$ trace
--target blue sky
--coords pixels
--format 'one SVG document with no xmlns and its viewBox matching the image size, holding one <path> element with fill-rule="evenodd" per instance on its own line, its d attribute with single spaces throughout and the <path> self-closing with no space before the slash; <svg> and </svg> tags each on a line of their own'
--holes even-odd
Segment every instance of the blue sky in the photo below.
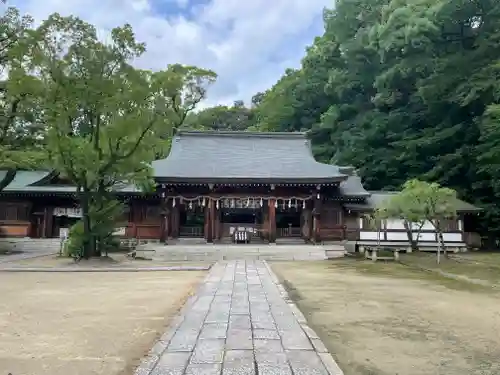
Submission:
<svg viewBox="0 0 500 375">
<path fill-rule="evenodd" d="M 130 0 L 9 0 L 9 4 L 19 7 L 22 11 L 31 14 L 38 22 L 54 12 L 76 15 L 95 25 L 104 34 L 115 26 L 130 23 L 136 33 L 137 39 L 147 44 L 147 52 L 138 63 L 142 68 L 161 69 L 170 63 L 190 64 L 214 70 L 219 76 L 215 85 L 210 89 L 206 105 L 227 104 L 239 99 L 247 101 L 258 91 L 263 91 L 274 84 L 287 67 L 295 67 L 299 65 L 306 46 L 310 44 L 315 36 L 322 33 L 322 9 L 334 5 L 332 0 Z"/>
</svg>

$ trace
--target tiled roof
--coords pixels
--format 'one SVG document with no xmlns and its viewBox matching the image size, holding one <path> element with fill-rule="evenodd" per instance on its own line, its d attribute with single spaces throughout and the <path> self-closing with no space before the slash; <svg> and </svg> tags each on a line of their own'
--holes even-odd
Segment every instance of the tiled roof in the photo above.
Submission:
<svg viewBox="0 0 500 375">
<path fill-rule="evenodd" d="M 370 211 L 380 206 L 384 201 L 388 199 L 399 192 L 393 191 L 371 191 L 370 194 L 363 203 L 348 203 L 344 204 L 345 208 L 355 211 Z M 462 200 L 458 200 L 457 205 L 457 212 L 479 212 L 483 209 L 477 207 Z"/>
<path fill-rule="evenodd" d="M 189 182 L 193 181 L 208 182 L 234 181 L 257 182 L 289 182 L 320 183 L 341 181 L 347 178 L 346 174 L 341 173 L 338 166 L 323 164 L 316 161 L 312 154 L 309 141 L 304 133 L 271 133 L 249 132 L 219 132 L 181 131 L 173 140 L 170 154 L 167 158 L 153 162 L 154 176 L 160 180 L 166 181 Z"/>
<path fill-rule="evenodd" d="M 3 192 L 8 193 L 26 193 L 30 192 L 37 193 L 76 193 L 76 187 L 69 185 L 45 184 L 36 184 L 45 179 L 53 173 L 49 171 L 39 171 L 18 171 L 12 182 L 8 186 L 3 189 Z M 139 191 L 134 185 L 120 185 L 114 190 L 119 193 L 134 193 Z M 0 179 L 5 175 L 5 171 L 0 171 Z"/>
<path fill-rule="evenodd" d="M 158 182 L 196 182 L 207 183 L 230 182 L 293 183 L 315 184 L 320 183 L 339 183 L 340 192 L 347 196 L 368 196 L 369 194 L 363 187 L 361 180 L 353 171 L 353 167 L 341 167 L 317 162 L 312 155 L 309 141 L 304 133 L 278 133 L 182 131 L 173 139 L 171 153 L 167 158 L 152 163 L 154 175 Z M 75 186 L 52 183 L 51 171 L 19 171 L 12 182 L 2 191 L 7 192 L 38 192 L 71 193 L 75 192 Z M 140 192 L 135 186 L 123 186 L 115 190 L 119 192 L 128 193 Z"/>
</svg>

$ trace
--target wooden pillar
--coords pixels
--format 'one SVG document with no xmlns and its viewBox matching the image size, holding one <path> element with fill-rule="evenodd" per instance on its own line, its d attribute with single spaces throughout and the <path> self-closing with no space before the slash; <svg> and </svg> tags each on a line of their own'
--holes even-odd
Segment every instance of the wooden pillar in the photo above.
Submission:
<svg viewBox="0 0 500 375">
<path fill-rule="evenodd" d="M 205 225 L 206 229 L 206 239 L 208 243 L 213 243 L 214 234 L 214 230 L 215 208 L 215 201 L 211 200 L 210 200 L 206 210 L 206 221 Z"/>
<path fill-rule="evenodd" d="M 220 224 L 221 218 L 221 212 L 220 210 L 216 210 L 215 212 L 214 223 L 214 240 L 220 240 L 221 236 L 221 222 Z"/>
<path fill-rule="evenodd" d="M 170 231 L 171 238 L 175 238 L 174 239 L 179 237 L 179 226 L 180 222 L 179 211 L 179 207 L 176 205 L 172 207 L 170 217 L 171 220 Z"/>
<path fill-rule="evenodd" d="M 269 199 L 268 202 L 268 212 L 269 232 L 268 230 L 269 236 L 268 234 L 269 243 L 275 243 L 276 241 L 276 209 L 275 205 L 276 201 L 275 199 Z"/>
<path fill-rule="evenodd" d="M 346 228 L 344 211 L 343 207 L 340 205 L 338 206 L 339 212 L 339 223 L 341 227 L 342 231 L 341 237 L 342 235 L 342 240 L 345 240 L 346 238 Z"/>
<path fill-rule="evenodd" d="M 43 217 L 43 226 L 42 237 L 45 238 L 49 238 L 53 237 L 53 207 L 48 206 L 50 207 L 45 207 Z"/>
<path fill-rule="evenodd" d="M 165 231 L 166 233 L 165 225 L 166 217 L 165 213 L 162 213 L 160 216 L 160 224 L 159 237 L 159 241 L 161 242 L 165 242 L 166 240 Z"/>
<path fill-rule="evenodd" d="M 161 234 L 160 235 L 160 241 L 162 242 L 166 242 L 170 237 L 171 233 L 170 229 L 171 225 L 171 220 L 172 210 L 169 206 L 169 202 L 167 201 L 168 202 L 164 202 L 162 221 L 160 227 Z"/>
<path fill-rule="evenodd" d="M 313 219 L 312 210 L 308 207 L 304 209 L 302 213 L 303 217 L 303 234 L 304 240 L 309 241 L 313 241 L 314 237 L 313 223 Z"/>
<path fill-rule="evenodd" d="M 315 243 L 319 243 L 321 242 L 320 233 L 321 224 L 320 215 L 322 207 L 322 197 L 320 196 L 316 196 L 314 202 L 314 206 L 313 227 L 313 239 Z"/>
<path fill-rule="evenodd" d="M 217 239 L 217 216 L 216 201 L 213 201 L 210 207 L 211 211 L 210 217 L 211 231 L 212 235 L 210 243 L 211 242 L 215 242 L 213 241 Z"/>
</svg>

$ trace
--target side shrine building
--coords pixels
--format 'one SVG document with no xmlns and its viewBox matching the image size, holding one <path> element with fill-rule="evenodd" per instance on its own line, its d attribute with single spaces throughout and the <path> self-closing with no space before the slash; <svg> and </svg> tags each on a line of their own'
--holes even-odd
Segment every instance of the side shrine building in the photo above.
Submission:
<svg viewBox="0 0 500 375">
<path fill-rule="evenodd" d="M 380 235 L 369 225 L 364 215 L 392 193 L 366 191 L 353 168 L 323 164 L 314 160 L 309 141 L 304 133 L 205 132 L 197 131 L 181 131 L 173 138 L 170 155 L 165 159 L 155 161 L 152 165 L 157 186 L 155 193 L 144 194 L 131 185 L 116 190 L 117 196 L 126 203 L 127 209 L 121 222 L 117 224 L 117 235 L 130 240 L 173 243 L 182 238 L 197 238 L 208 243 L 230 243 L 241 239 L 254 243 L 306 242 L 319 243 L 348 240 L 360 244 L 368 244 L 379 239 L 384 243 L 408 243 L 407 235 L 401 222 L 394 220 L 385 221 Z M 75 188 L 51 171 L 20 171 L 1 194 L 0 209 L 0 232 L 3 237 L 56 238 L 66 235 L 68 228 L 82 216 L 75 195 Z M 447 222 L 444 239 L 448 246 L 465 247 L 471 236 L 465 229 L 468 216 L 480 210 L 461 200 L 458 219 Z M 430 225 L 424 227 L 419 241 L 436 245 L 436 235 Z M 238 239 L 242 232 L 248 237 Z"/>
</svg>

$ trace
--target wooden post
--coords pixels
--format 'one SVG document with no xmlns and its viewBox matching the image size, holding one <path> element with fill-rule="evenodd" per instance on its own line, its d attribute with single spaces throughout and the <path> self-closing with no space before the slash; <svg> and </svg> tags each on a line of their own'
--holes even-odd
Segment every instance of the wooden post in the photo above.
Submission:
<svg viewBox="0 0 500 375">
<path fill-rule="evenodd" d="M 165 239 L 168 240 L 171 236 L 172 213 L 172 209 L 167 207 L 167 211 L 165 217 Z"/>
<path fill-rule="evenodd" d="M 322 199 L 320 195 L 319 198 L 315 197 L 314 203 L 314 207 L 313 228 L 314 243 L 321 243 L 320 232 L 321 223 L 320 218 L 320 214 L 322 207 L 321 208 Z"/>
<path fill-rule="evenodd" d="M 217 222 L 216 224 L 217 218 L 216 201 L 213 201 L 210 207 L 210 217 L 211 235 L 212 233 L 211 239 L 212 244 L 217 238 L 216 229 L 217 231 Z"/>
<path fill-rule="evenodd" d="M 42 237 L 45 238 L 49 238 L 53 237 L 53 207 L 48 207 L 44 208 L 43 223 L 43 230 Z"/>
<path fill-rule="evenodd" d="M 160 241 L 163 242 L 167 242 L 170 236 L 171 218 L 171 208 L 169 207 L 169 203 L 170 202 L 166 201 L 164 207 L 164 215 L 162 216 L 161 231 Z"/>
<path fill-rule="evenodd" d="M 215 206 L 215 201 L 211 200 L 210 200 L 206 210 L 206 241 L 209 243 L 213 243 L 214 226 Z"/>
<path fill-rule="evenodd" d="M 178 238 L 179 236 L 179 226 L 180 222 L 179 217 L 179 209 L 177 205 L 172 207 L 171 214 L 171 237 L 174 238 Z"/>
<path fill-rule="evenodd" d="M 220 214 L 221 216 L 221 212 L 220 210 L 216 210 L 215 212 L 214 223 L 214 240 L 220 240 L 221 236 L 221 219 Z"/>
<path fill-rule="evenodd" d="M 276 214 L 275 199 L 269 199 L 268 202 L 268 210 L 269 232 L 269 243 L 275 243 L 276 241 Z"/>
<path fill-rule="evenodd" d="M 165 233 L 166 232 L 165 228 L 166 216 L 165 214 L 161 214 L 160 219 L 160 224 L 159 237 L 159 241 L 161 242 L 165 242 L 166 238 Z"/>
</svg>

